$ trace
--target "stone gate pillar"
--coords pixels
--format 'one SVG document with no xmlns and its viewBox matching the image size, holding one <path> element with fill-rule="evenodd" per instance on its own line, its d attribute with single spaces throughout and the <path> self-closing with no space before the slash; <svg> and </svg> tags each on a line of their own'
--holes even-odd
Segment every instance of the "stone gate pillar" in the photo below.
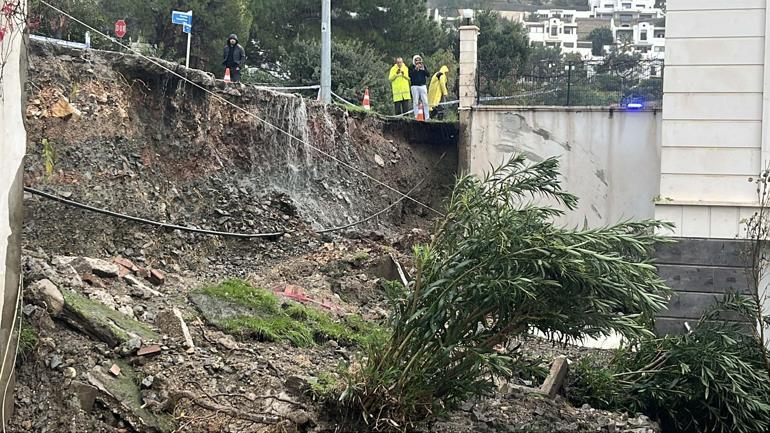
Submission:
<svg viewBox="0 0 770 433">
<path fill-rule="evenodd" d="M 459 127 L 460 133 L 458 155 L 459 173 L 466 173 L 470 171 L 471 135 L 472 108 L 477 102 L 477 72 L 478 66 L 477 47 L 479 27 L 472 25 L 466 25 L 459 28 L 460 38 L 460 46 L 459 98 Z"/>
</svg>

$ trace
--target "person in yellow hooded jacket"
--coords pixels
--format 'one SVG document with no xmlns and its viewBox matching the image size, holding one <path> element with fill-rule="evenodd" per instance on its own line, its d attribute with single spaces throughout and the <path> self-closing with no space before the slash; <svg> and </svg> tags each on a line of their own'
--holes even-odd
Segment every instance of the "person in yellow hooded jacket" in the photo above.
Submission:
<svg viewBox="0 0 770 433">
<path fill-rule="evenodd" d="M 431 117 L 440 118 L 439 109 L 439 105 L 448 94 L 447 83 L 448 78 L 447 74 L 449 71 L 448 67 L 443 65 L 437 73 L 432 76 L 429 88 L 428 97 L 431 113 Z"/>
<path fill-rule="evenodd" d="M 394 65 L 390 70 L 389 75 L 389 79 L 391 83 L 396 116 L 400 115 L 408 112 L 411 98 L 409 71 L 408 67 L 404 64 L 403 59 L 399 57 Z"/>
</svg>

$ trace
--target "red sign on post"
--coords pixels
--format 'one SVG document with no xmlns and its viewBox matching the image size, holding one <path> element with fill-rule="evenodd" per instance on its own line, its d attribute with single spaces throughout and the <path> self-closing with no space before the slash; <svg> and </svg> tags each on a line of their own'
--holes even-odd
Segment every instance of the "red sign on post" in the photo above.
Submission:
<svg viewBox="0 0 770 433">
<path fill-rule="evenodd" d="M 122 38 L 126 35 L 127 31 L 127 25 L 125 21 L 123 20 L 117 20 L 115 24 L 115 31 L 114 29 L 115 34 L 118 38 Z"/>
</svg>

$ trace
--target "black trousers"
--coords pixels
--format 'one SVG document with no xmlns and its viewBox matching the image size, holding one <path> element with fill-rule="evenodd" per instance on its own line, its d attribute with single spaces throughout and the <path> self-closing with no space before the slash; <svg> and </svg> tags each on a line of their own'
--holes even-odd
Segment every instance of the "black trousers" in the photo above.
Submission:
<svg viewBox="0 0 770 433">
<path fill-rule="evenodd" d="M 394 102 L 395 112 L 396 115 L 400 115 L 408 112 L 411 108 L 411 101 L 409 100 L 401 100 L 403 101 Z"/>
</svg>

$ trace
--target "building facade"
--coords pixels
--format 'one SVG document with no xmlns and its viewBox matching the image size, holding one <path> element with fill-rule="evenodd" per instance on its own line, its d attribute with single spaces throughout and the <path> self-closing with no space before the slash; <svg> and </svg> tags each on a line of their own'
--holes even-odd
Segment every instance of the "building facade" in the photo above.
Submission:
<svg viewBox="0 0 770 433">
<path fill-rule="evenodd" d="M 675 235 L 685 237 L 724 238 L 731 239 L 742 234 L 740 221 L 753 213 L 757 202 L 756 187 L 747 180 L 756 176 L 767 166 L 770 149 L 770 65 L 764 60 L 770 58 L 770 38 L 766 38 L 770 17 L 766 12 L 766 0 L 668 0 L 668 47 L 664 90 L 661 182 L 660 195 L 655 216 L 676 223 Z"/>
<path fill-rule="evenodd" d="M 611 30 L 613 37 L 613 43 L 604 47 L 607 52 L 616 47 L 628 52 L 640 53 L 645 60 L 662 60 L 665 56 L 665 31 L 664 14 L 661 8 L 655 8 L 655 0 L 592 0 L 589 11 L 553 9 L 538 10 L 527 17 L 525 22 L 531 46 L 543 46 L 561 49 L 563 53 L 576 53 L 587 59 L 593 57 L 590 35 L 593 29 L 605 27 Z"/>
<path fill-rule="evenodd" d="M 13 383 L 17 336 L 19 331 L 21 252 L 23 164 L 23 159 L 26 147 L 26 135 L 22 114 L 24 105 L 23 82 L 26 71 L 26 66 L 23 31 L 23 13 L 17 14 L 0 14 L 0 28 L 11 28 L 0 41 L 0 67 L 3 71 L 0 75 L 0 155 L 0 352 L 3 357 L 0 361 L 0 391 L 4 400 L 0 410 L 0 423 L 6 424 L 13 411 Z M 22 12 L 26 2 L 21 2 Z"/>
</svg>

